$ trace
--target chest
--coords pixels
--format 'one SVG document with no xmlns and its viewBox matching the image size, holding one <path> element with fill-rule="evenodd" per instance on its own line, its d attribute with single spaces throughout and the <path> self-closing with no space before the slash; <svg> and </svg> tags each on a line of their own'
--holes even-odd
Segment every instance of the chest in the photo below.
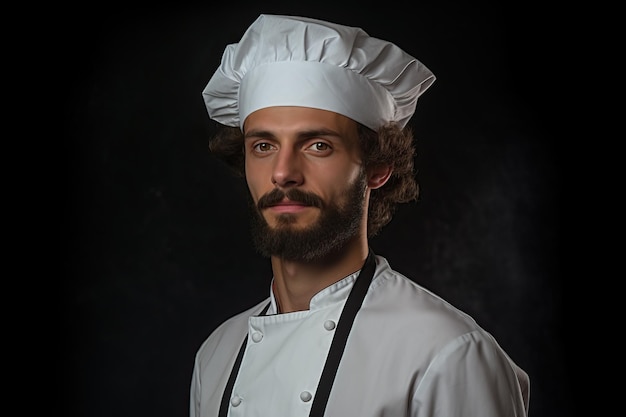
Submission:
<svg viewBox="0 0 626 417">
<path fill-rule="evenodd" d="M 308 416 L 333 339 L 341 312 L 342 305 L 336 305 L 317 311 L 298 314 L 250 318 L 248 334 L 244 356 L 232 391 L 229 416 L 247 417 L 272 415 L 293 417 Z"/>
</svg>

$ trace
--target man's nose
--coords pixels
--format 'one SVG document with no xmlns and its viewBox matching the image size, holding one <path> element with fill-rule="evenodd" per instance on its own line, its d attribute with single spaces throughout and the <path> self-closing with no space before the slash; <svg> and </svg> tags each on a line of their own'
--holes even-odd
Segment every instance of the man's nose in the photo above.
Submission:
<svg viewBox="0 0 626 417">
<path fill-rule="evenodd" d="M 299 156 L 296 151 L 287 148 L 283 148 L 276 154 L 272 177 L 272 183 L 280 187 L 290 187 L 302 184 L 303 178 L 301 167 L 301 162 Z"/>
</svg>

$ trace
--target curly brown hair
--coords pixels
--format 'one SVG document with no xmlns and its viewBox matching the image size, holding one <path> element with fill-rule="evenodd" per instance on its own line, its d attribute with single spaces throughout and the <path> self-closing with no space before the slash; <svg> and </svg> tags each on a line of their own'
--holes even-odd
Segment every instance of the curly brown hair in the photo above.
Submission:
<svg viewBox="0 0 626 417">
<path fill-rule="evenodd" d="M 414 167 L 415 147 L 413 139 L 413 132 L 409 126 L 403 129 L 396 124 L 392 123 L 381 127 L 377 132 L 358 123 L 358 132 L 361 142 L 364 167 L 367 171 L 371 167 L 390 165 L 393 169 L 392 174 L 385 185 L 371 192 L 368 213 L 368 237 L 376 236 L 391 220 L 395 211 L 397 204 L 417 200 L 419 189 L 415 176 Z M 209 143 L 209 151 L 228 165 L 235 175 L 241 177 L 245 177 L 245 154 L 243 146 L 244 136 L 239 128 L 220 125 L 216 133 Z"/>
</svg>

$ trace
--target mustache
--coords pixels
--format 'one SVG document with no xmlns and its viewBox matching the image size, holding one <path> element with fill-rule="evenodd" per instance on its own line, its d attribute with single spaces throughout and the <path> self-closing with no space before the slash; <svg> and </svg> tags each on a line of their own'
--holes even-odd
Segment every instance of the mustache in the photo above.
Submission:
<svg viewBox="0 0 626 417">
<path fill-rule="evenodd" d="M 286 191 L 276 188 L 275 189 L 261 197 L 257 203 L 258 209 L 264 209 L 276 205 L 286 198 L 291 201 L 300 203 L 307 206 L 322 208 L 324 204 L 322 199 L 317 195 L 293 188 Z"/>
</svg>

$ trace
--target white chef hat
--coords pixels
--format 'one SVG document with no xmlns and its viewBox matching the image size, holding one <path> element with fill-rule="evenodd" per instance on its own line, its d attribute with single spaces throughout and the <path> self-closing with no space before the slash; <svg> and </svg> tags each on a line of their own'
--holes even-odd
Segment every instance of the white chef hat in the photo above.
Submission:
<svg viewBox="0 0 626 417">
<path fill-rule="evenodd" d="M 418 98 L 436 79 L 427 67 L 392 43 L 369 36 L 364 30 L 309 18 L 261 14 L 247 30 L 238 43 L 228 45 L 223 54 L 221 64 L 203 90 L 203 96 L 210 118 L 225 125 L 243 128 L 243 123 L 249 114 L 262 108 L 274 106 L 302 106 L 332 111 L 348 117 L 374 130 L 389 122 L 395 122 L 404 127 L 414 113 Z"/>
</svg>

